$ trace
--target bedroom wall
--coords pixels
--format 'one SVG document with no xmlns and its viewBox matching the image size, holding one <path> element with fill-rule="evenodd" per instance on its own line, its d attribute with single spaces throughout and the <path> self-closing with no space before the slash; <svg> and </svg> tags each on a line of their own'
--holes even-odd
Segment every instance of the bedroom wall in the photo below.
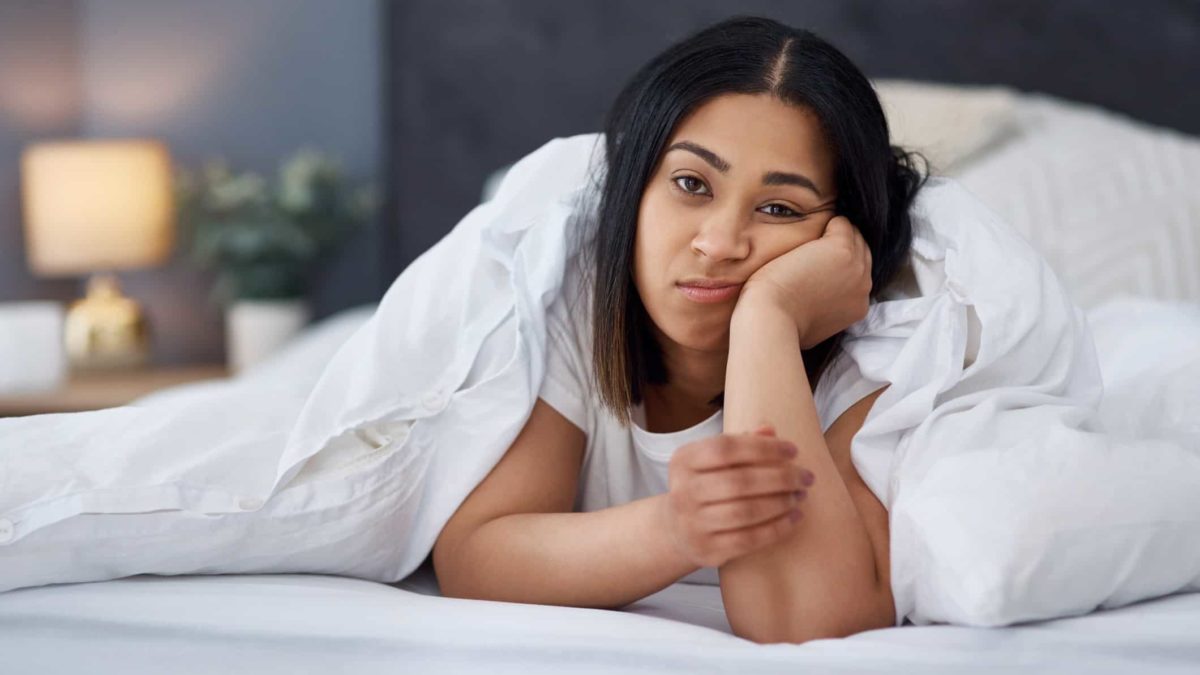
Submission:
<svg viewBox="0 0 1200 675">
<path fill-rule="evenodd" d="M 1200 135 L 1200 91 L 1196 64 L 1200 62 L 1200 4 L 1173 0 L 1146 0 L 1134 4 L 1085 0 L 982 0 L 958 3 L 945 0 L 743 0 L 735 5 L 717 0 L 616 0 L 573 2 L 538 0 L 508 3 L 479 0 L 420 0 L 389 5 L 390 61 L 394 70 L 388 124 L 394 202 L 390 206 L 389 274 L 395 274 L 447 232 L 476 203 L 483 180 L 492 171 L 528 153 L 552 137 L 600 130 L 602 118 L 616 92 L 637 67 L 675 40 L 734 13 L 765 15 L 813 30 L 841 49 L 871 77 L 901 77 L 956 83 L 1002 84 L 1100 105 L 1150 122 Z"/>
<path fill-rule="evenodd" d="M 39 6 L 36 2 L 0 3 L 0 55 L 15 54 L 23 61 L 41 60 L 42 49 L 62 63 L 61 72 L 50 75 L 70 112 L 52 133 L 93 137 L 153 136 L 168 142 L 176 162 L 193 167 L 208 157 L 223 155 L 236 167 L 273 172 L 280 158 L 309 143 L 340 156 L 350 176 L 382 178 L 382 76 L 380 0 L 332 2 L 325 0 L 171 0 L 80 0 Z M 207 301 L 212 275 L 194 269 L 179 246 L 166 267 L 121 273 L 126 292 L 144 304 L 154 331 L 154 359 L 160 363 L 224 362 L 223 311 Z M 315 318 L 381 297 L 376 226 L 372 224 L 313 275 L 311 296 Z M 0 118 L 0 234 L 0 299 L 72 298 L 83 285 L 78 281 L 33 282 L 10 270 L 24 255 L 12 234 L 21 227 L 11 188 L 15 183 L 12 148 L 40 133 L 26 130 L 5 136 Z M 16 47 L 5 33 L 21 35 L 37 25 L 39 35 Z M 5 16 L 20 12 L 39 15 L 36 22 L 23 16 Z"/>
<path fill-rule="evenodd" d="M 47 0 L 43 2 L 0 2 L 0 168 L 0 302 L 34 298 L 66 301 L 75 295 L 78 285 L 74 280 L 48 280 L 33 277 L 26 268 L 21 220 L 19 157 L 25 144 L 39 140 L 78 134 L 81 113 L 81 92 L 77 41 L 78 9 L 75 0 Z"/>
<path fill-rule="evenodd" d="M 82 0 L 81 47 L 83 70 L 83 133 L 93 137 L 143 133 L 167 140 L 177 161 L 192 166 L 209 156 L 224 155 L 235 166 L 271 172 L 280 158 L 304 144 L 315 144 L 341 157 L 351 176 L 378 175 L 381 158 L 381 59 L 377 0 L 274 0 L 207 0 L 200 2 L 149 0 Z M 125 274 L 127 290 L 144 301 L 160 337 L 156 355 L 163 362 L 223 361 L 224 355 L 222 312 L 206 300 L 211 277 L 185 264 L 177 247 L 176 260 L 167 268 Z M 314 315 L 317 319 L 343 307 L 379 299 L 373 228 L 359 233 L 313 280 Z"/>
</svg>

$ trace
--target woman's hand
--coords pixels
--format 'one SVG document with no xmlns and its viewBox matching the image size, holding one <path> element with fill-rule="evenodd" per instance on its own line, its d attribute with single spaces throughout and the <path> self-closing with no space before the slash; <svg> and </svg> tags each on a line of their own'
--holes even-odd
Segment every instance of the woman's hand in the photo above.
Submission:
<svg viewBox="0 0 1200 675">
<path fill-rule="evenodd" d="M 742 288 L 737 307 L 764 300 L 783 310 L 795 320 L 800 336 L 801 349 L 809 349 L 864 318 L 869 306 L 872 260 L 870 250 L 858 230 L 843 216 L 835 216 L 827 224 L 822 237 L 801 245 L 771 260 L 753 273 Z"/>
<path fill-rule="evenodd" d="M 773 428 L 764 427 L 747 434 L 720 434 L 684 445 L 675 452 L 669 464 L 669 493 L 666 502 L 666 523 L 674 544 L 687 559 L 698 567 L 717 567 L 733 559 L 775 543 L 790 534 L 801 516 L 798 506 L 806 495 L 805 488 L 813 483 L 814 474 L 791 463 L 796 454 L 795 446 L 775 437 Z"/>
</svg>

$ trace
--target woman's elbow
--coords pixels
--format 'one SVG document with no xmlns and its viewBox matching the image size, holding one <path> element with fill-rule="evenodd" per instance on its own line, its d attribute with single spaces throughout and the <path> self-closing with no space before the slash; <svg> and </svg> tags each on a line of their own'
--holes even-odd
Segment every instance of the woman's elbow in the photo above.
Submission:
<svg viewBox="0 0 1200 675">
<path fill-rule="evenodd" d="M 470 552 L 466 546 L 471 532 L 462 533 L 452 538 L 444 531 L 435 544 L 431 556 L 434 575 L 439 587 L 439 592 L 443 597 L 462 599 L 485 599 L 479 587 L 479 579 L 471 572 L 478 567 L 472 566 L 468 560 Z"/>
<path fill-rule="evenodd" d="M 476 599 L 466 586 L 462 575 L 457 574 L 453 566 L 443 560 L 440 564 L 434 563 L 434 575 L 437 582 L 440 595 L 447 598 L 470 599 Z"/>
<path fill-rule="evenodd" d="M 886 592 L 859 606 L 847 603 L 824 607 L 805 607 L 799 613 L 795 607 L 785 616 L 778 616 L 773 620 L 759 622 L 755 625 L 735 628 L 734 633 L 739 637 L 761 644 L 789 643 L 800 644 L 813 640 L 843 638 L 866 631 L 891 627 L 895 625 L 894 603 L 890 592 Z"/>
</svg>

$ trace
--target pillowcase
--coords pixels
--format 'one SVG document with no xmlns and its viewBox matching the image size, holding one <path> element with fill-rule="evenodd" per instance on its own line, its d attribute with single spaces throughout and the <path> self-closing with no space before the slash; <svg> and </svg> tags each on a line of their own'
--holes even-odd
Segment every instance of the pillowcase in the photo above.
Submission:
<svg viewBox="0 0 1200 675">
<path fill-rule="evenodd" d="M 873 82 L 888 121 L 892 143 L 924 155 L 937 173 L 952 173 L 1000 142 L 1013 130 L 1018 95 L 1012 89 L 996 86 L 963 86 L 893 79 L 880 79 Z"/>
<path fill-rule="evenodd" d="M 1153 126 L 1104 109 L 1040 94 L 1021 94 L 1017 102 L 1015 133 L 1000 145 L 964 166 L 954 177 L 1010 224 L 1046 258 L 1075 302 L 1086 310 L 1123 296 L 1145 297 L 1168 301 L 1200 303 L 1200 138 L 1174 130 Z"/>
</svg>

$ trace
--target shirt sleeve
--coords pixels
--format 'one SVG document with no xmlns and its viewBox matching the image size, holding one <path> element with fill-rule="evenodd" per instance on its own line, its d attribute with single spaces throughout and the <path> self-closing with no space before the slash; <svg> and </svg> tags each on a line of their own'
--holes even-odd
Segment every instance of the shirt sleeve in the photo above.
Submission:
<svg viewBox="0 0 1200 675">
<path fill-rule="evenodd" d="M 545 374 L 538 396 L 583 431 L 588 432 L 588 381 L 589 370 L 577 337 L 558 312 L 556 305 L 547 315 L 547 350 Z"/>
<path fill-rule="evenodd" d="M 843 351 L 839 353 L 822 375 L 814 392 L 814 402 L 822 428 L 824 434 L 842 414 L 856 403 L 884 386 L 886 383 L 873 382 L 862 375 L 851 355 Z"/>
</svg>

